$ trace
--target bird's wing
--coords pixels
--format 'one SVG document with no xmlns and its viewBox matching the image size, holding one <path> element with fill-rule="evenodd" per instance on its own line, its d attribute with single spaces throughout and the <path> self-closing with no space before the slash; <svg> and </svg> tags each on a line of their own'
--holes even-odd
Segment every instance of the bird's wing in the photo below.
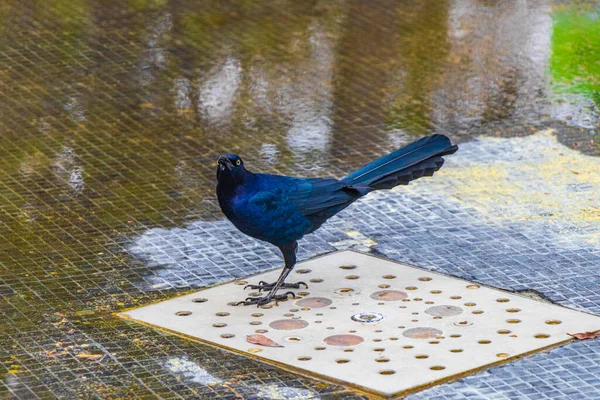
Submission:
<svg viewBox="0 0 600 400">
<path fill-rule="evenodd" d="M 336 179 L 326 178 L 314 178 L 310 179 L 302 179 L 294 190 L 288 193 L 289 200 L 294 202 L 304 215 L 313 215 L 327 210 L 344 208 L 358 198 L 367 193 L 371 189 L 351 186 Z"/>
<path fill-rule="evenodd" d="M 368 192 L 371 188 L 353 187 L 335 179 L 319 178 L 308 179 L 268 175 L 259 176 L 260 184 L 249 198 L 236 207 L 238 213 L 246 216 L 248 226 L 246 230 L 256 237 L 270 242 L 296 240 L 305 234 L 313 231 L 329 218 L 349 205 L 355 200 Z"/>
</svg>

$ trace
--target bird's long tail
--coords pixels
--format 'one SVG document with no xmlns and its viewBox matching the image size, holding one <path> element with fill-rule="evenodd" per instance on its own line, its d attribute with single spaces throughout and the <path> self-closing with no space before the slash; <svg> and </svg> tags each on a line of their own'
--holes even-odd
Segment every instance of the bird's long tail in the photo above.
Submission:
<svg viewBox="0 0 600 400">
<path fill-rule="evenodd" d="M 437 134 L 423 138 L 374 161 L 366 165 L 342 179 L 345 184 L 361 187 L 367 186 L 374 190 L 391 188 L 400 185 L 404 185 L 423 176 L 431 176 L 442 167 L 444 160 L 442 156 L 455 153 L 458 149 L 457 145 L 452 145 L 448 137 Z"/>
</svg>

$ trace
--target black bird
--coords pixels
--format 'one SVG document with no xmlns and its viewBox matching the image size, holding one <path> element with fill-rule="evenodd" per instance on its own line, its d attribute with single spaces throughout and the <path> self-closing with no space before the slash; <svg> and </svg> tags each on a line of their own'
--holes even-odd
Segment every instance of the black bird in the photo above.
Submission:
<svg viewBox="0 0 600 400">
<path fill-rule="evenodd" d="M 291 283 L 284 282 L 296 263 L 297 241 L 307 234 L 315 231 L 327 220 L 360 198 L 375 190 L 393 188 L 424 176 L 432 176 L 444 163 L 442 156 L 455 153 L 458 149 L 446 136 L 437 134 L 423 138 L 374 161 L 339 180 L 331 178 L 303 178 L 253 173 L 247 170 L 239 156 L 231 154 L 222 155 L 218 158 L 217 175 L 217 197 L 223 213 L 239 230 L 248 235 L 275 245 L 282 251 L 285 265 L 279 279 L 273 283 L 261 282 L 257 285 L 248 285 L 251 289 L 270 290 L 265 297 L 251 297 L 237 304 L 252 304 L 263 305 L 275 300 L 285 299 L 295 293 L 276 294 L 279 289 L 307 287 L 305 282 Z"/>
</svg>

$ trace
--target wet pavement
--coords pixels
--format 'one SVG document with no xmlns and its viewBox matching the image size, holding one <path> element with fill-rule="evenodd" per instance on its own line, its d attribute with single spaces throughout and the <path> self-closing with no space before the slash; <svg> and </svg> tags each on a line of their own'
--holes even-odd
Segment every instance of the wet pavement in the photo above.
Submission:
<svg viewBox="0 0 600 400">
<path fill-rule="evenodd" d="M 301 258 L 349 247 L 502 288 L 537 294 L 563 305 L 600 313 L 600 291 L 595 268 L 600 262 L 598 185 L 600 81 L 598 58 L 600 5 L 590 0 L 570 4 L 547 1 L 406 1 L 214 2 L 151 0 L 109 1 L 23 1 L 6 1 L 0 8 L 0 235 L 0 397 L 37 398 L 156 398 L 358 398 L 352 391 L 288 373 L 267 365 L 114 318 L 113 313 L 280 265 L 278 252 L 235 231 L 221 216 L 214 193 L 216 155 L 225 152 L 239 153 L 251 170 L 305 176 L 342 176 L 375 157 L 429 133 L 445 133 L 463 146 L 436 177 L 396 191 L 375 194 L 355 205 L 301 243 Z M 482 398 L 593 398 L 600 392 L 597 367 L 600 355 L 591 342 L 581 342 L 439 387 L 414 398 Z"/>
</svg>

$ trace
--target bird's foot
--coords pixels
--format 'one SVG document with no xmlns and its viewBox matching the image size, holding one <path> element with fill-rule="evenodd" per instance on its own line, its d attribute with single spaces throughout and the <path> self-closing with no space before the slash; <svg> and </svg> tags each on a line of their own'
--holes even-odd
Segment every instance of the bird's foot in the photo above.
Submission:
<svg viewBox="0 0 600 400">
<path fill-rule="evenodd" d="M 258 308 L 258 306 L 266 305 L 272 301 L 278 302 L 277 301 L 287 300 L 290 295 L 294 298 L 296 297 L 294 293 L 290 291 L 283 294 L 273 294 L 269 293 L 267 296 L 261 297 L 249 297 L 244 301 L 239 302 L 235 305 L 249 305 L 256 304 Z"/>
<path fill-rule="evenodd" d="M 259 292 L 263 291 L 271 290 L 276 284 L 276 282 L 272 283 L 268 283 L 264 281 L 260 281 L 257 285 L 250 284 L 245 286 L 244 289 L 249 288 L 254 290 L 258 289 Z M 305 289 L 308 289 L 308 285 L 304 282 L 299 282 L 295 283 L 284 283 L 278 288 L 285 289 L 298 289 L 302 288 L 301 285 L 304 285 Z"/>
</svg>

